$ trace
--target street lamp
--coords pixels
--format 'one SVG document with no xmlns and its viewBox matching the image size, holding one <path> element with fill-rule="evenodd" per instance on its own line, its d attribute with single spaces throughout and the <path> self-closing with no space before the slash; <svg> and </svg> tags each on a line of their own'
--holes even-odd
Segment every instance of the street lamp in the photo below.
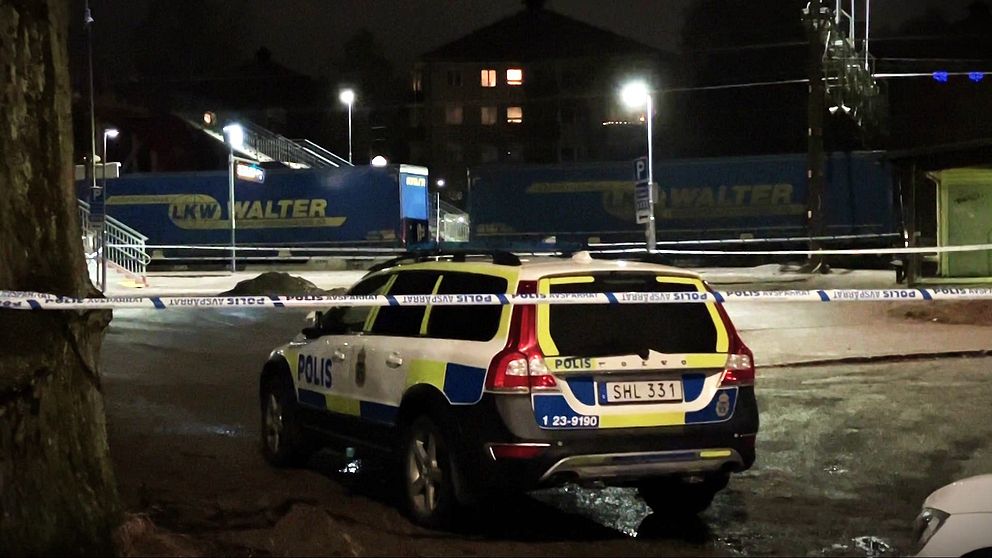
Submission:
<svg viewBox="0 0 992 558">
<path fill-rule="evenodd" d="M 435 241 L 438 247 L 440 246 L 441 236 L 441 208 L 440 189 L 444 188 L 446 184 L 445 179 L 440 178 L 436 180 L 437 188 L 435 192 L 435 197 L 434 201 L 435 205 Z"/>
<path fill-rule="evenodd" d="M 621 90 L 621 98 L 626 105 L 633 108 L 645 107 L 646 111 L 645 117 L 647 122 L 647 140 L 648 188 L 649 218 L 646 224 L 646 233 L 647 249 L 649 253 L 656 249 L 655 206 L 653 171 L 653 101 L 650 90 L 646 83 L 641 81 L 627 83 Z"/>
<path fill-rule="evenodd" d="M 352 164 L 352 108 L 355 101 L 355 92 L 351 89 L 345 89 L 340 91 L 339 100 L 348 107 L 348 162 Z"/>
<path fill-rule="evenodd" d="M 119 130 L 112 128 L 108 128 L 103 131 L 103 146 L 101 166 L 103 179 L 101 196 L 103 201 L 103 210 L 104 216 L 101 229 L 101 245 L 102 249 L 101 266 L 101 292 L 107 293 L 107 266 L 108 254 L 106 214 L 107 210 L 107 165 L 108 159 L 107 154 L 107 150 L 108 139 L 116 139 L 119 134 Z"/>
<path fill-rule="evenodd" d="M 235 205 L 235 171 L 236 159 L 234 153 L 235 149 L 242 150 L 244 147 L 244 128 L 239 124 L 234 123 L 223 126 L 223 130 L 229 147 L 229 159 L 228 163 L 229 179 L 229 211 L 230 229 L 231 257 L 230 266 L 232 274 L 236 272 L 236 228 Z"/>
<path fill-rule="evenodd" d="M 372 167 L 384 167 L 388 165 L 388 161 L 385 157 L 381 155 L 376 155 L 378 156 L 373 157 L 370 163 Z"/>
</svg>

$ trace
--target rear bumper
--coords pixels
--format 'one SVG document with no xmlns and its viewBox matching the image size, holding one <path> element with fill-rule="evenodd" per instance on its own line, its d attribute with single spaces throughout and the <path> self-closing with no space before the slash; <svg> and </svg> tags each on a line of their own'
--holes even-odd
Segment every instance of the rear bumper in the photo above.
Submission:
<svg viewBox="0 0 992 558">
<path fill-rule="evenodd" d="M 623 485 L 651 476 L 686 475 L 742 471 L 751 467 L 755 460 L 754 442 L 758 426 L 758 414 L 753 387 L 742 387 L 739 392 L 733 415 L 721 422 L 672 426 L 581 430 L 547 430 L 538 427 L 528 395 L 486 395 L 479 404 L 456 409 L 460 433 L 456 454 L 462 474 L 460 491 L 469 494 L 508 490 L 526 490 L 573 481 L 601 481 L 606 484 Z M 497 459 L 488 447 L 492 444 L 538 444 L 544 449 L 535 457 L 524 459 L 511 458 Z"/>
<path fill-rule="evenodd" d="M 637 452 L 607 454 L 577 455 L 563 458 L 549 468 L 538 481 L 547 482 L 559 478 L 579 480 L 614 480 L 635 479 L 653 476 L 713 473 L 723 471 L 741 470 L 744 464 L 743 457 L 734 449 L 710 449 L 705 450 Z"/>
</svg>

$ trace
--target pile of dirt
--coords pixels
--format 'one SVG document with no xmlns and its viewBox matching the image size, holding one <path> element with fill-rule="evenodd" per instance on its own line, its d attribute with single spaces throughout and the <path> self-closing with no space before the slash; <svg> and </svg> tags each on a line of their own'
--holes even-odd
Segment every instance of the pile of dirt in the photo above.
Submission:
<svg viewBox="0 0 992 558">
<path fill-rule="evenodd" d="M 266 272 L 254 278 L 239 282 L 234 288 L 221 294 L 221 296 L 270 296 L 285 295 L 290 296 L 342 294 L 344 289 L 323 290 L 311 282 L 299 277 L 283 272 Z"/>
<path fill-rule="evenodd" d="M 908 303 L 895 306 L 889 310 L 889 315 L 895 317 L 923 321 L 950 324 L 992 326 L 992 301 L 986 300 L 970 300 L 966 301 L 941 301 L 929 303 L 923 302 Z"/>
<path fill-rule="evenodd" d="M 114 534 L 114 540 L 119 556 L 125 557 L 138 556 L 174 556 L 191 557 L 208 556 L 213 554 L 211 547 L 202 541 L 196 540 L 186 535 L 174 533 L 159 527 L 145 514 L 127 514 L 123 524 L 117 528 Z"/>
</svg>

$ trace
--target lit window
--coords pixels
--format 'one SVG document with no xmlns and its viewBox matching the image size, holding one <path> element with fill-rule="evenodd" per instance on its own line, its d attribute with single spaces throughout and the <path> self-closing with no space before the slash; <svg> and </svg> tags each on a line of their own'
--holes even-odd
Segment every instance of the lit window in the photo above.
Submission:
<svg viewBox="0 0 992 558">
<path fill-rule="evenodd" d="M 460 70 L 452 69 L 447 70 L 447 81 L 449 86 L 456 87 L 460 87 L 462 84 L 462 75 Z"/>
<path fill-rule="evenodd" d="M 523 117 L 523 108 L 519 106 L 511 106 L 507 108 L 507 123 L 522 123 Z"/>
<path fill-rule="evenodd" d="M 422 92 L 422 73 L 419 71 L 415 71 L 412 76 L 412 90 L 415 92 Z"/>
<path fill-rule="evenodd" d="M 463 123 L 463 109 L 462 105 L 447 105 L 445 112 L 445 120 L 446 124 L 453 124 L 458 125 Z"/>
<path fill-rule="evenodd" d="M 497 122 L 497 106 L 481 106 L 480 109 L 480 121 L 482 125 L 495 125 Z"/>
<path fill-rule="evenodd" d="M 506 70 L 506 81 L 508 85 L 522 85 L 523 79 L 523 74 L 522 69 L 516 68 L 511 68 Z"/>
<path fill-rule="evenodd" d="M 481 72 L 481 87 L 496 87 L 496 70 L 492 69 L 482 69 Z"/>
</svg>

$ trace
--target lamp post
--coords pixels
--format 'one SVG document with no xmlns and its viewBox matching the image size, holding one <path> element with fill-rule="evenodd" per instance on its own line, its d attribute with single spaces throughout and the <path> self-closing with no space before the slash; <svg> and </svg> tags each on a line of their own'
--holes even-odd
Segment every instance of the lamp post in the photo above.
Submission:
<svg viewBox="0 0 992 558">
<path fill-rule="evenodd" d="M 653 252 L 656 248 L 655 203 L 653 172 L 653 100 L 648 86 L 642 80 L 626 84 L 621 91 L 621 97 L 625 104 L 633 108 L 644 106 L 646 110 L 647 131 L 648 187 L 649 194 L 648 199 L 650 215 L 646 227 L 646 235 L 647 249 L 649 253 Z"/>
<path fill-rule="evenodd" d="M 229 180 L 229 208 L 231 255 L 230 266 L 232 274 L 236 272 L 236 228 L 235 205 L 235 186 L 236 158 L 234 154 L 235 149 L 241 150 L 244 146 L 244 128 L 239 124 L 227 124 L 223 129 L 229 148 L 229 158 L 228 162 Z"/>
<path fill-rule="evenodd" d="M 101 164 L 102 184 L 102 190 L 101 194 L 103 202 L 103 209 L 104 215 L 101 230 L 101 246 L 102 250 L 101 265 L 101 291 L 106 295 L 107 289 L 107 266 L 108 256 L 107 227 L 107 195 L 108 191 L 107 186 L 107 150 L 108 139 L 116 139 L 119 134 L 119 130 L 112 128 L 108 128 L 103 131 L 103 147 Z"/>
<path fill-rule="evenodd" d="M 445 180 L 442 178 L 436 181 L 437 190 L 435 198 L 436 208 L 435 237 L 436 245 L 440 248 L 441 234 L 441 222 L 440 189 L 444 188 L 446 184 Z"/>
<path fill-rule="evenodd" d="M 339 95 L 339 100 L 348 107 L 348 162 L 352 164 L 352 109 L 355 99 L 355 92 L 351 89 L 343 89 Z"/>
</svg>

